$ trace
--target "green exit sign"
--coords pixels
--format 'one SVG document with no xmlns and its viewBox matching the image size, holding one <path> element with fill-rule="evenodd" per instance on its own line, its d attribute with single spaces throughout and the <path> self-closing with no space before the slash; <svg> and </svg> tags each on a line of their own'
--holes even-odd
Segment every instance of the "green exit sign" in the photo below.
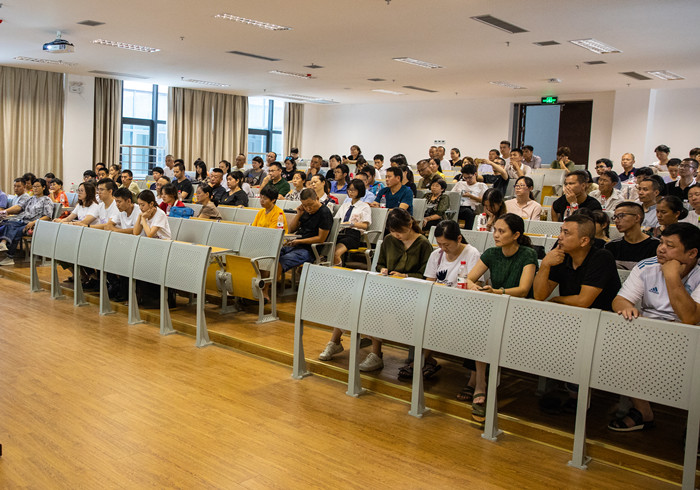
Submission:
<svg viewBox="0 0 700 490">
<path fill-rule="evenodd" d="M 552 96 L 548 96 L 546 97 L 542 97 L 541 99 L 541 103 L 544 104 L 556 104 L 558 100 L 558 97 Z"/>
</svg>

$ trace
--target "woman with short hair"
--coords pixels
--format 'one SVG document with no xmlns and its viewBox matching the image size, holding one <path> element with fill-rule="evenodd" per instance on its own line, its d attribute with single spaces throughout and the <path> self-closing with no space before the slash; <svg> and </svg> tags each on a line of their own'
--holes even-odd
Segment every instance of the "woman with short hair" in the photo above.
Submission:
<svg viewBox="0 0 700 490">
<path fill-rule="evenodd" d="M 446 218 L 446 213 L 449 209 L 450 204 L 448 195 L 443 194 L 448 187 L 444 179 L 435 179 L 430 185 L 430 190 L 424 197 L 426 201 L 426 206 L 422 223 L 422 228 L 425 234 L 429 231 L 431 227 L 436 225 Z"/>
<path fill-rule="evenodd" d="M 347 187 L 347 192 L 348 196 L 340 206 L 334 217 L 340 217 L 342 229 L 339 233 L 336 242 L 335 250 L 334 265 L 338 266 L 342 266 L 342 256 L 349 250 L 356 249 L 362 246 L 362 231 L 366 231 L 371 223 L 371 209 L 368 203 L 362 201 L 366 191 L 364 183 L 359 179 L 353 179 Z"/>
<path fill-rule="evenodd" d="M 228 173 L 226 178 L 228 187 L 228 191 L 224 196 L 222 200 L 219 204 L 220 205 L 243 207 L 247 207 L 249 202 L 248 194 L 241 188 L 241 184 L 243 183 L 244 177 L 242 172 L 238 170 Z"/>
</svg>

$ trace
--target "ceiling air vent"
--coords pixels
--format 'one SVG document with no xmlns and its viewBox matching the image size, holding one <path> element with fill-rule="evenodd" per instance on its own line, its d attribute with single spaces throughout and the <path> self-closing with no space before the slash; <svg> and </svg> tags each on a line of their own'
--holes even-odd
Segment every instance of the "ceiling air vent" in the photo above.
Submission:
<svg viewBox="0 0 700 490">
<path fill-rule="evenodd" d="M 653 79 L 642 74 L 635 72 L 631 71 L 629 72 L 620 72 L 620 74 L 624 75 L 631 78 L 642 81 L 648 80 L 652 80 Z"/>
<path fill-rule="evenodd" d="M 127 78 L 144 79 L 150 79 L 150 77 L 143 76 L 117 72 L 104 71 L 100 70 L 91 70 L 90 73 L 112 76 L 117 77 Z"/>
<path fill-rule="evenodd" d="M 228 51 L 228 53 L 237 55 L 247 57 L 264 60 L 269 61 L 280 61 L 280 59 L 268 57 L 261 55 L 243 52 L 233 50 L 235 51 Z"/>
<path fill-rule="evenodd" d="M 80 22 L 79 22 L 76 24 L 83 25 L 93 27 L 106 24 L 103 22 L 102 22 L 91 20 L 85 20 Z"/>
<path fill-rule="evenodd" d="M 490 15 L 484 15 L 482 16 L 475 16 L 470 18 L 477 21 L 478 21 L 500 30 L 513 34 L 517 33 L 530 32 L 518 26 L 514 25 Z"/>
<path fill-rule="evenodd" d="M 560 43 L 556 41 L 552 40 L 548 41 L 546 41 L 536 42 L 532 43 L 534 44 L 541 47 L 546 46 L 560 45 Z"/>
<path fill-rule="evenodd" d="M 435 93 L 438 91 L 434 90 L 420 87 L 412 86 L 403 86 L 403 88 L 419 91 L 421 91 L 431 93 Z"/>
</svg>

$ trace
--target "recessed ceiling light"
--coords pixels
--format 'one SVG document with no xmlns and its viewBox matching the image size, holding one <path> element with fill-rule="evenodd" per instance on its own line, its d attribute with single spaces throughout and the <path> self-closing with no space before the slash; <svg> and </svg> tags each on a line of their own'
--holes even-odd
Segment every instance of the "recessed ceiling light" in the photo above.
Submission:
<svg viewBox="0 0 700 490">
<path fill-rule="evenodd" d="M 155 48 L 127 43 L 121 42 L 112 41 L 100 39 L 97 39 L 92 41 L 93 44 L 97 44 L 101 45 L 114 47 L 136 51 L 143 52 L 151 53 L 160 51 L 160 48 Z"/>
<path fill-rule="evenodd" d="M 497 18 L 490 15 L 485 15 L 481 16 L 475 16 L 470 18 L 472 19 L 498 29 L 512 34 L 519 33 L 528 32 L 527 30 L 509 23 Z"/>
<path fill-rule="evenodd" d="M 495 85 L 507 88 L 516 89 L 526 89 L 526 87 L 515 84 L 510 82 L 502 81 L 491 81 L 488 83 Z"/>
<path fill-rule="evenodd" d="M 557 78 L 550 78 L 546 81 L 548 81 L 548 83 L 561 83 L 561 79 Z"/>
<path fill-rule="evenodd" d="M 273 70 L 268 72 L 271 74 L 275 74 L 278 75 L 287 76 L 306 79 L 313 78 L 310 74 L 306 74 L 291 72 L 277 70 Z"/>
<path fill-rule="evenodd" d="M 395 95 L 407 95 L 404 93 L 390 90 L 380 89 L 373 89 L 372 91 L 374 92 L 386 94 Z"/>
<path fill-rule="evenodd" d="M 280 59 L 276 58 L 268 57 L 261 55 L 238 51 L 228 51 L 228 53 L 247 57 L 264 60 L 269 61 L 280 61 Z"/>
<path fill-rule="evenodd" d="M 402 57 L 398 58 L 393 58 L 394 61 L 396 61 L 431 69 L 444 68 L 443 66 L 432 63 L 419 60 L 407 57 Z"/>
<path fill-rule="evenodd" d="M 534 42 L 535 45 L 543 47 L 546 46 L 560 45 L 560 43 L 556 41 L 552 40 L 548 41 Z"/>
<path fill-rule="evenodd" d="M 214 18 L 229 20 L 250 25 L 256 27 L 262 28 L 268 30 L 278 31 L 285 30 L 292 30 L 292 27 L 283 26 L 269 23 L 246 18 L 233 15 L 232 14 L 222 13 L 214 16 Z"/>
<path fill-rule="evenodd" d="M 437 93 L 437 91 L 435 90 L 425 88 L 414 86 L 403 86 L 403 88 L 419 91 L 421 91 L 431 93 Z"/>
<path fill-rule="evenodd" d="M 666 80 L 683 80 L 686 78 L 671 71 L 663 70 L 658 70 L 656 71 L 647 71 L 646 73 L 661 79 Z"/>
<path fill-rule="evenodd" d="M 103 25 L 106 23 L 98 21 L 90 20 L 85 20 L 83 21 L 77 23 L 77 24 L 94 27 L 96 26 Z"/>
<path fill-rule="evenodd" d="M 606 64 L 607 62 L 600 60 L 595 60 L 591 61 L 585 61 L 582 63 L 589 65 L 599 65 Z"/>
<path fill-rule="evenodd" d="M 320 104 L 336 104 L 340 102 L 329 99 L 325 99 L 317 97 L 298 94 L 286 94 L 268 95 L 266 94 L 267 97 L 274 97 L 288 99 L 297 101 L 302 102 L 306 102 Z"/>
<path fill-rule="evenodd" d="M 620 72 L 620 74 L 624 75 L 631 78 L 642 81 L 652 80 L 653 79 L 642 74 L 632 71 L 629 72 Z"/>
<path fill-rule="evenodd" d="M 57 65 L 70 66 L 74 66 L 78 63 L 65 62 L 61 60 L 53 60 L 34 58 L 30 57 L 18 56 L 13 58 L 16 59 L 14 60 L 46 64 Z"/>
<path fill-rule="evenodd" d="M 572 40 L 568 42 L 589 50 L 595 53 L 600 54 L 621 53 L 622 51 L 618 49 L 595 39 L 589 38 L 590 39 Z"/>
<path fill-rule="evenodd" d="M 227 84 L 224 84 L 216 82 L 207 81 L 194 79 L 186 79 L 183 77 L 180 79 L 184 82 L 200 84 L 209 86 L 224 87 L 228 87 L 231 85 Z"/>
</svg>

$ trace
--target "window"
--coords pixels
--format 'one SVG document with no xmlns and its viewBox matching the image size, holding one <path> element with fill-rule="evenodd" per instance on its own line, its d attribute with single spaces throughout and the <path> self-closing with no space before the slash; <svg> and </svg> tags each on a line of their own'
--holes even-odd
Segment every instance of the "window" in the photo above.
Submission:
<svg viewBox="0 0 700 490">
<path fill-rule="evenodd" d="M 146 178 L 156 163 L 164 161 L 167 144 L 167 86 L 152 85 L 140 82 L 124 81 L 123 88 L 120 162 L 123 168 L 132 170 L 136 179 Z"/>
<path fill-rule="evenodd" d="M 264 160 L 267 152 L 274 151 L 278 156 L 279 162 L 284 158 L 283 151 L 283 144 L 282 135 L 284 123 L 284 102 L 272 99 L 260 97 L 248 97 L 248 162 L 251 163 L 253 156 L 262 156 Z"/>
</svg>

